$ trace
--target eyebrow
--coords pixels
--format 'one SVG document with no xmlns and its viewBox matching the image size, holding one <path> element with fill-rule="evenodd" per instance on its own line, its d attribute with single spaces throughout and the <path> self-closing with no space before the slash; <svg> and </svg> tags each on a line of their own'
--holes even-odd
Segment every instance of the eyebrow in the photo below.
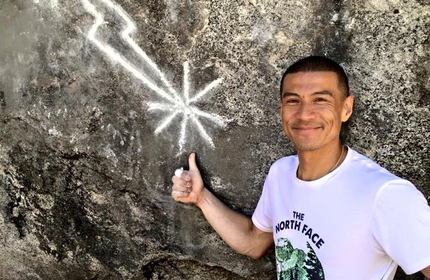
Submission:
<svg viewBox="0 0 430 280">
<path fill-rule="evenodd" d="M 313 92 L 311 95 L 327 95 L 333 97 L 334 97 L 334 94 L 331 92 L 326 90 L 324 90 L 322 91 Z M 284 99 L 285 97 L 292 96 L 299 96 L 299 94 L 292 92 L 284 92 L 281 99 Z"/>
<path fill-rule="evenodd" d="M 325 90 L 323 91 L 318 91 L 311 94 L 314 95 L 328 95 L 334 97 L 334 94 L 332 92 Z"/>
<path fill-rule="evenodd" d="M 281 97 L 281 99 L 283 99 L 288 96 L 298 96 L 298 94 L 297 93 L 289 92 L 284 92 Z"/>
</svg>

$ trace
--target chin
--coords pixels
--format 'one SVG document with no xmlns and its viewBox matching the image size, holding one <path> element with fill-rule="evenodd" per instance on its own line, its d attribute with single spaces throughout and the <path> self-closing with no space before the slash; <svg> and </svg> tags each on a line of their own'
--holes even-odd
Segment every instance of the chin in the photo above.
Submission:
<svg viewBox="0 0 430 280">
<path fill-rule="evenodd" d="M 321 145 L 317 143 L 305 142 L 303 141 L 297 142 L 298 141 L 294 142 L 293 143 L 297 150 L 304 151 L 312 151 L 316 150 L 321 147 Z"/>
<path fill-rule="evenodd" d="M 313 150 L 318 149 L 321 145 L 320 141 L 317 140 L 319 139 L 315 139 L 308 137 L 288 137 L 290 141 L 295 147 L 298 150 Z"/>
</svg>

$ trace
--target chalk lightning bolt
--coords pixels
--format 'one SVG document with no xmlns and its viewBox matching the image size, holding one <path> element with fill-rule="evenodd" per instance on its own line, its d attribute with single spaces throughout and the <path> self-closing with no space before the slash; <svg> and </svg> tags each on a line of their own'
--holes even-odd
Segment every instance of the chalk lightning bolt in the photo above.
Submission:
<svg viewBox="0 0 430 280">
<path fill-rule="evenodd" d="M 189 93 L 190 88 L 189 75 L 189 65 L 187 61 L 183 65 L 184 80 L 183 83 L 183 91 L 181 95 L 174 89 L 158 67 L 136 43 L 129 35 L 136 30 L 136 26 L 133 21 L 122 8 L 122 7 L 110 0 L 99 0 L 104 4 L 111 9 L 123 19 L 126 24 L 126 28 L 122 31 L 121 36 L 123 40 L 129 44 L 131 48 L 135 51 L 158 76 L 168 91 L 166 91 L 148 78 L 132 63 L 122 56 L 120 52 L 96 38 L 96 34 L 98 30 L 105 22 L 103 16 L 89 0 L 81 0 L 85 8 L 95 19 L 94 24 L 88 33 L 88 39 L 100 50 L 117 63 L 119 63 L 158 95 L 163 98 L 166 102 L 148 102 L 149 111 L 162 111 L 170 113 L 159 125 L 154 132 L 157 135 L 167 128 L 176 117 L 182 116 L 180 128 L 180 134 L 178 142 L 181 151 L 186 141 L 187 127 L 189 122 L 193 123 L 202 138 L 212 147 L 215 145 L 198 118 L 204 118 L 209 120 L 221 127 L 226 126 L 223 120 L 219 115 L 205 112 L 192 105 L 197 102 L 222 82 L 222 77 L 210 83 L 202 90 L 190 98 Z"/>
</svg>

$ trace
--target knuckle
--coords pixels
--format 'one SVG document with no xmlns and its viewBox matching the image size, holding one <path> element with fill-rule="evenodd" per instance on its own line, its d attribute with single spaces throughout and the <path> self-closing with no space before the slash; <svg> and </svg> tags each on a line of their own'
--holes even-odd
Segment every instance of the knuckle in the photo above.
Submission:
<svg viewBox="0 0 430 280">
<path fill-rule="evenodd" d="M 173 199 L 177 201 L 181 199 L 180 198 L 184 196 L 183 193 L 184 192 L 173 190 L 171 196 L 172 194 Z"/>
</svg>

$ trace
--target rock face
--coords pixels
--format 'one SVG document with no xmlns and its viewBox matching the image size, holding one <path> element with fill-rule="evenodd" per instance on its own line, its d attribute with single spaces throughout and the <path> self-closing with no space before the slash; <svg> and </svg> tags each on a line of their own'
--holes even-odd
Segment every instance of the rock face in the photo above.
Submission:
<svg viewBox="0 0 430 280">
<path fill-rule="evenodd" d="M 396 174 L 409 179 L 429 198 L 430 194 L 430 105 L 429 54 L 430 4 L 427 0 L 286 1 L 266 0 L 229 1 L 121 0 L 2 0 L 0 11 L 0 279 L 276 279 L 273 253 L 257 261 L 236 254 L 218 237 L 195 207 L 176 203 L 170 198 L 171 176 L 177 167 L 186 166 L 188 152 L 196 152 L 208 186 L 229 205 L 246 213 L 252 213 L 260 194 L 265 175 L 274 160 L 294 150 L 281 131 L 278 103 L 279 80 L 286 66 L 301 57 L 311 54 L 327 55 L 343 64 L 350 76 L 352 91 L 356 98 L 355 114 L 346 137 L 348 144 L 372 158 Z M 406 277 L 400 270 L 396 279 L 423 279 L 418 275 Z"/>
</svg>

